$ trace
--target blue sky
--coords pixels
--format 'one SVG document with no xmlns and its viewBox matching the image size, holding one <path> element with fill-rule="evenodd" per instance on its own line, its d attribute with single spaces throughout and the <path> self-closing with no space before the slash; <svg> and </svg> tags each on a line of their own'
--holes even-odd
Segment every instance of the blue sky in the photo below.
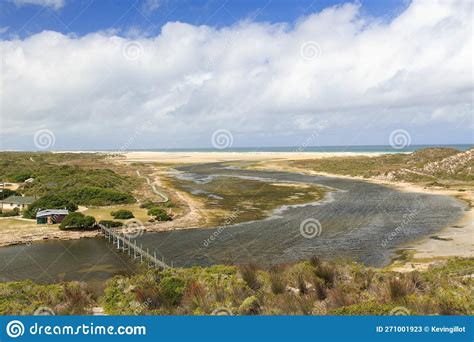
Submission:
<svg viewBox="0 0 474 342">
<path fill-rule="evenodd" d="M 256 21 L 273 23 L 284 22 L 292 23 L 300 17 L 335 5 L 342 4 L 349 1 L 319 0 L 240 0 L 236 1 L 208 0 L 158 0 L 148 1 L 84 0 L 57 0 L 61 7 L 39 5 L 22 2 L 27 0 L 0 2 L 0 17 L 1 27 L 8 28 L 7 33 L 23 37 L 46 30 L 83 35 L 93 32 L 110 29 L 118 29 L 120 34 L 126 34 L 132 29 L 138 29 L 150 35 L 157 34 L 165 23 L 171 21 L 178 21 L 196 25 L 209 25 L 219 27 L 231 25 L 241 20 L 249 18 Z M 366 0 L 360 2 L 363 14 L 377 17 L 384 20 L 389 20 L 408 6 L 409 1 L 399 0 Z"/>
<path fill-rule="evenodd" d="M 362 1 L 313 1 L 293 0 L 198 1 L 148 0 L 144 1 L 80 0 L 5 0 L 0 3 L 0 49 L 2 53 L 0 133 L 0 149 L 50 150 L 180 148 L 215 146 L 217 132 L 222 141 L 231 141 L 233 147 L 264 146 L 321 146 L 388 145 L 398 141 L 414 144 L 442 144 L 473 143 L 474 126 L 472 65 L 473 53 L 472 2 L 464 0 Z"/>
</svg>

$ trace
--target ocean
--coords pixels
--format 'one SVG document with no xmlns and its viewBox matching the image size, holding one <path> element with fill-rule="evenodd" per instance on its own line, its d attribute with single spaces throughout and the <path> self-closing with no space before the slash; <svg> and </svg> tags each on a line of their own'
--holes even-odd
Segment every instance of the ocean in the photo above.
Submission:
<svg viewBox="0 0 474 342">
<path fill-rule="evenodd" d="M 397 149 L 389 145 L 352 146 L 310 146 L 304 147 L 300 146 L 278 147 L 231 147 L 223 149 L 209 148 L 177 148 L 135 149 L 126 150 L 128 152 L 154 151 L 161 152 L 317 152 L 362 152 L 366 153 L 370 152 L 377 153 L 402 153 L 411 152 L 426 148 L 439 147 L 452 148 L 464 151 L 474 147 L 474 144 L 452 144 L 448 145 L 411 145 L 401 149 Z"/>
</svg>

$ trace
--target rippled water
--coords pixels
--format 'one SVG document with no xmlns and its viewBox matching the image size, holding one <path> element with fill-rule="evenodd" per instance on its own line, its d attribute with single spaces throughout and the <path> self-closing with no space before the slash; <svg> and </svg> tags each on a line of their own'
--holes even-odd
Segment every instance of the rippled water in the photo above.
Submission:
<svg viewBox="0 0 474 342">
<path fill-rule="evenodd" d="M 453 198 L 445 196 L 398 192 L 390 188 L 365 182 L 336 178 L 311 176 L 292 173 L 242 170 L 220 166 L 221 165 L 203 165 L 179 168 L 190 178 L 194 179 L 196 188 L 204 181 L 209 180 L 209 174 L 225 176 L 247 177 L 317 184 L 336 189 L 331 195 L 333 200 L 314 205 L 291 207 L 266 220 L 234 225 L 216 229 L 209 229 L 178 231 L 145 234 L 138 240 L 150 249 L 155 248 L 171 263 L 182 266 L 207 265 L 218 263 L 242 263 L 253 262 L 264 265 L 298 260 L 317 255 L 328 258 L 349 257 L 369 265 L 380 266 L 389 262 L 396 248 L 405 243 L 433 233 L 443 227 L 453 224 L 462 217 L 464 204 Z M 312 238 L 303 237 L 300 227 L 303 221 L 312 219 L 318 220 L 321 225 L 321 234 Z M 212 235 L 214 240 L 210 241 Z"/>
<path fill-rule="evenodd" d="M 464 204 L 452 197 L 412 193 L 402 193 L 386 187 L 359 181 L 313 176 L 291 173 L 238 170 L 215 164 L 179 168 L 187 178 L 195 181 L 195 191 L 200 191 L 200 185 L 216 176 L 248 177 L 317 184 L 334 189 L 328 201 L 314 205 L 291 207 L 279 211 L 270 219 L 212 229 L 197 229 L 145 234 L 137 241 L 164 257 L 166 262 L 175 266 L 207 265 L 219 263 L 243 263 L 252 262 L 263 265 L 294 261 L 317 255 L 328 258 L 349 257 L 370 265 L 379 266 L 388 263 L 398 246 L 424 236 L 432 235 L 438 230 L 454 223 L 463 216 Z M 0 248 L 0 280 L 31 279 L 48 282 L 60 279 L 69 280 L 82 280 L 99 283 L 116 274 L 133 272 L 136 268 L 132 261 L 101 239 L 84 239 L 73 241 L 55 241 L 33 244 L 29 246 L 13 246 Z M 318 220 L 321 225 L 321 235 L 308 238 L 301 234 L 300 225 L 305 220 Z"/>
</svg>

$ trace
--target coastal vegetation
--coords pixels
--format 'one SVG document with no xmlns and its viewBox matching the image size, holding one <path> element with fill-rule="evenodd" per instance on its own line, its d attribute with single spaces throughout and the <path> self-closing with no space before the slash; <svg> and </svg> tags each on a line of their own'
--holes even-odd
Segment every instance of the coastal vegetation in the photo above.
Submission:
<svg viewBox="0 0 474 342">
<path fill-rule="evenodd" d="M 94 228 L 96 223 L 96 219 L 92 216 L 87 216 L 81 213 L 74 212 L 68 214 L 64 219 L 59 226 L 60 230 L 72 229 L 76 229 L 85 230 Z"/>
<path fill-rule="evenodd" d="M 118 204 L 132 203 L 136 201 L 132 193 L 142 182 L 139 178 L 112 170 L 116 166 L 107 162 L 104 155 L 88 153 L 40 153 L 18 152 L 0 152 L 0 177 L 3 181 L 23 183 L 18 191 L 25 195 L 41 198 L 55 195 L 60 197 L 64 200 L 75 205 L 87 205 L 102 206 Z M 41 202 L 32 204 L 26 217 L 32 217 L 35 208 L 48 208 L 43 205 L 48 203 Z"/>
<path fill-rule="evenodd" d="M 13 217 L 18 216 L 20 215 L 20 211 L 18 207 L 15 208 L 11 210 L 6 210 L 4 211 L 0 210 L 0 217 Z"/>
<path fill-rule="evenodd" d="M 120 209 L 116 211 L 113 211 L 109 214 L 115 219 L 127 219 L 134 218 L 132 211 L 124 209 Z"/>
<path fill-rule="evenodd" d="M 18 192 L 13 190 L 7 189 L 0 189 L 0 200 L 3 200 L 11 196 L 19 196 L 22 195 Z"/>
<path fill-rule="evenodd" d="M 403 314 L 419 315 L 474 315 L 474 304 L 471 299 L 474 295 L 474 258 L 452 258 L 432 265 L 427 270 L 404 273 L 372 268 L 347 260 L 328 261 L 315 257 L 309 260 L 291 264 L 279 265 L 264 269 L 253 265 L 218 265 L 209 267 L 173 268 L 161 271 L 145 269 L 132 276 L 118 276 L 108 281 L 102 293 L 96 297 L 88 290 L 86 285 L 74 282 L 49 285 L 38 285 L 29 281 L 0 283 L 0 314 L 32 314 L 37 308 L 46 306 L 58 314 L 82 314 L 90 312 L 93 306 L 102 306 L 107 314 L 128 315 L 166 315 L 170 314 L 193 315 L 227 314 L 238 315 L 395 315 Z"/>
<path fill-rule="evenodd" d="M 106 220 L 102 220 L 98 222 L 98 224 L 104 226 L 108 228 L 113 228 L 122 227 L 123 225 L 123 223 L 119 221 Z"/>
<path fill-rule="evenodd" d="M 265 270 L 254 265 L 197 267 L 186 269 L 171 269 L 163 271 L 149 271 L 130 277 L 117 277 L 109 282 L 101 300 L 107 313 L 114 314 L 211 314 L 224 307 L 227 314 L 242 315 L 327 315 L 379 315 L 402 314 L 469 315 L 474 313 L 474 305 L 470 299 L 474 294 L 474 280 L 471 276 L 474 271 L 474 259 L 451 258 L 444 264 L 433 267 L 423 272 L 400 273 L 387 270 L 373 269 L 348 260 L 325 261 L 315 257 L 310 260 L 288 265 L 279 265 Z"/>
<path fill-rule="evenodd" d="M 27 280 L 27 281 L 0 283 L 0 315 L 31 315 L 41 311 L 46 314 L 67 315 L 76 315 L 87 314 L 94 301 L 93 295 L 85 283 L 73 282 L 46 285 L 40 284 Z"/>
<path fill-rule="evenodd" d="M 397 181 L 404 181 L 416 183 L 425 183 L 433 185 L 448 186 L 451 184 L 458 184 L 474 182 L 474 161 L 472 157 L 473 149 L 464 152 L 451 148 L 427 148 L 409 154 L 401 153 L 380 155 L 375 157 L 362 156 L 352 157 L 339 157 L 302 160 L 297 160 L 291 161 L 288 165 L 296 168 L 334 174 L 354 176 L 360 176 L 366 178 L 374 177 L 382 179 Z"/>
</svg>

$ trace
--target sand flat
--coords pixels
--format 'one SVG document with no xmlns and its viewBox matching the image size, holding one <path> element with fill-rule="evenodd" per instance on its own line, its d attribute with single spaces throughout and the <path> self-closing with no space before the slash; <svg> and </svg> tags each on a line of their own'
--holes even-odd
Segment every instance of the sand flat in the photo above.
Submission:
<svg viewBox="0 0 474 342">
<path fill-rule="evenodd" d="M 122 154 L 127 162 L 152 162 L 176 164 L 203 163 L 217 162 L 240 161 L 257 161 L 280 160 L 290 160 L 313 159 L 337 157 L 362 156 L 379 156 L 386 153 L 372 152 L 224 152 L 175 152 L 140 151 L 136 152 L 126 152 Z"/>
</svg>

